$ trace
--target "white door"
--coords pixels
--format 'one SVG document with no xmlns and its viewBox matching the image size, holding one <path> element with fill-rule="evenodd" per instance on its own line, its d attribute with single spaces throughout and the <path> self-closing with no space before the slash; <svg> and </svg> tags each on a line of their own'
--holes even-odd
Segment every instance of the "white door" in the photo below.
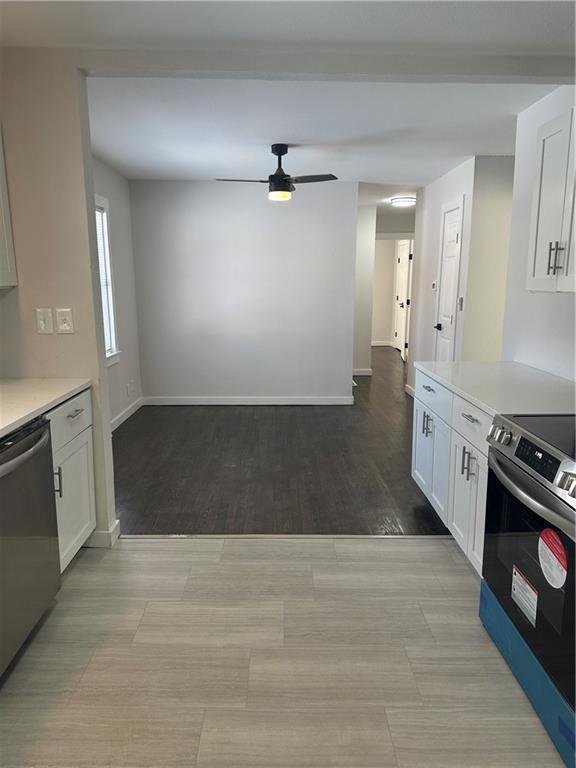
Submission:
<svg viewBox="0 0 576 768">
<path fill-rule="evenodd" d="M 572 110 L 542 126 L 538 133 L 537 142 L 537 155 L 535 159 L 537 174 L 533 202 L 530 238 L 530 260 L 531 266 L 528 276 L 528 289 L 534 291 L 540 290 L 549 291 L 556 289 L 558 275 L 561 271 L 566 258 L 568 243 L 562 238 L 565 231 L 564 216 L 569 217 L 571 212 L 571 200 L 566 201 L 566 195 L 572 120 Z"/>
<path fill-rule="evenodd" d="M 445 206 L 442 211 L 440 269 L 435 330 L 436 334 L 435 351 L 435 361 L 450 361 L 454 359 L 458 292 L 460 265 L 462 216 L 463 208 L 463 198 L 451 205 Z"/>
<path fill-rule="evenodd" d="M 468 548 L 468 557 L 479 574 L 482 575 L 482 567 L 487 493 L 488 471 L 488 465 L 486 457 L 476 451 L 472 457 L 473 462 L 472 467 L 473 474 L 471 480 L 473 486 L 472 491 L 474 503 L 474 515 L 470 526 Z"/>
<path fill-rule="evenodd" d="M 452 442 L 452 458 L 451 469 L 453 481 L 452 486 L 452 496 L 449 510 L 448 527 L 454 538 L 464 552 L 468 552 L 469 525 L 473 507 L 473 485 L 468 476 L 468 466 L 472 472 L 474 470 L 470 463 L 471 459 L 470 448 L 460 435 L 454 431 Z"/>
<path fill-rule="evenodd" d="M 566 191 L 564 205 L 562 240 L 563 251 L 557 263 L 563 267 L 558 273 L 557 290 L 575 292 L 576 288 L 575 208 L 576 201 L 575 156 L 575 138 L 572 134 L 569 151 Z"/>
<path fill-rule="evenodd" d="M 430 500 L 434 508 L 443 522 L 447 525 L 448 521 L 449 493 L 450 489 L 451 441 L 451 429 L 444 421 L 432 413 L 431 418 L 432 425 L 433 449 L 432 469 L 430 483 Z"/>
<path fill-rule="evenodd" d="M 56 452 L 54 456 L 54 470 L 56 477 L 56 504 L 61 570 L 63 571 L 95 528 L 94 484 L 93 467 L 92 428 L 88 428 L 82 432 Z"/>
<path fill-rule="evenodd" d="M 421 402 L 414 399 L 413 422 L 412 465 L 412 477 L 426 495 L 428 494 L 431 482 L 433 455 L 433 441 L 429 424 L 430 415 Z"/>
<path fill-rule="evenodd" d="M 410 247 L 411 241 L 407 240 L 398 240 L 396 244 L 395 294 L 394 329 L 394 345 L 400 352 L 403 359 L 406 360 L 407 322 L 409 298 L 410 260 L 411 252 Z"/>
</svg>

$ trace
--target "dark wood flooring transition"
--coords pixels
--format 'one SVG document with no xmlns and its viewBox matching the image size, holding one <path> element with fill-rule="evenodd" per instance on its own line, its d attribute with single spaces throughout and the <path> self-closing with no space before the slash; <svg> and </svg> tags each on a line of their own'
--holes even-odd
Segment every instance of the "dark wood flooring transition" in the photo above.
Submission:
<svg viewBox="0 0 576 768">
<path fill-rule="evenodd" d="M 117 509 L 123 534 L 447 534 L 447 530 L 410 477 L 412 401 L 404 392 L 404 366 L 397 351 L 390 348 L 373 348 L 373 377 L 357 377 L 354 406 L 150 406 L 142 408 L 113 433 Z"/>
</svg>

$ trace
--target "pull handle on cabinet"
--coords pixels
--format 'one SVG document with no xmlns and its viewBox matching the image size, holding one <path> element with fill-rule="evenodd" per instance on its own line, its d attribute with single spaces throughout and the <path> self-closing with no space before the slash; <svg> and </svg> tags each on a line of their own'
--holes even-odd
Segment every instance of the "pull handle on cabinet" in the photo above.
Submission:
<svg viewBox="0 0 576 768">
<path fill-rule="evenodd" d="M 62 468 L 60 465 L 54 473 L 53 472 L 54 476 L 58 478 L 58 485 L 55 489 L 55 493 L 58 494 L 59 498 L 63 498 L 63 489 L 62 472 Z"/>
</svg>

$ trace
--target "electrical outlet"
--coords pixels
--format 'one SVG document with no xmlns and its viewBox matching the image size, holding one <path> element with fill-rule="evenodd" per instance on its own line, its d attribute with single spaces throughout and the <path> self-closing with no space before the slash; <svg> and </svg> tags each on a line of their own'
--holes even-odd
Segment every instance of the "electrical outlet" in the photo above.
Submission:
<svg viewBox="0 0 576 768">
<path fill-rule="evenodd" d="M 60 334 L 70 334 L 74 333 L 73 317 L 71 308 L 56 308 L 56 322 L 57 332 Z"/>
<path fill-rule="evenodd" d="M 37 332 L 40 334 L 53 334 L 54 332 L 53 317 L 52 308 L 36 308 L 36 318 Z"/>
</svg>

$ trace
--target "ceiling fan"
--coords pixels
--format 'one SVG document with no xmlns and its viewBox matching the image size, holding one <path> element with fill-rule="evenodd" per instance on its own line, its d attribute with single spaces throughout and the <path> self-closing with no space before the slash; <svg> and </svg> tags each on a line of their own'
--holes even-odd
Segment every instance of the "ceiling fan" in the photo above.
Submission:
<svg viewBox="0 0 576 768">
<path fill-rule="evenodd" d="M 251 183 L 263 183 L 269 185 L 269 199 L 273 201 L 287 201 L 291 199 L 292 193 L 295 189 L 295 184 L 312 183 L 337 180 L 336 176 L 332 174 L 321 174 L 292 177 L 283 170 L 281 158 L 288 153 L 288 144 L 277 143 L 271 145 L 272 154 L 278 157 L 278 164 L 275 172 L 263 180 L 245 179 L 215 179 L 218 181 Z"/>
</svg>

